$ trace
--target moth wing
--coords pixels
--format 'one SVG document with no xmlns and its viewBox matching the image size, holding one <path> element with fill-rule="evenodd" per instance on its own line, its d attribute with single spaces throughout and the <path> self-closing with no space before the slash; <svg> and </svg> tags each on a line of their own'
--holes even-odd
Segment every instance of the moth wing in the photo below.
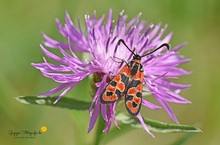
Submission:
<svg viewBox="0 0 220 145">
<path fill-rule="evenodd" d="M 101 103 L 106 104 L 106 103 L 110 103 L 114 102 L 119 99 L 123 96 L 127 86 L 129 79 L 128 74 L 127 76 L 127 72 L 131 71 L 130 70 L 130 68 L 126 66 L 125 65 L 122 69 L 114 78 L 106 87 L 103 91 L 100 97 L 100 99 Z"/>
<path fill-rule="evenodd" d="M 125 100 L 125 104 L 126 108 L 130 115 L 135 116 L 138 114 L 141 108 L 142 98 L 142 82 L 139 80 L 133 80 L 135 79 L 131 80 L 131 81 L 128 86 L 126 95 Z"/>
<path fill-rule="evenodd" d="M 131 80 L 128 85 L 125 99 L 125 104 L 126 108 L 130 115 L 135 116 L 138 114 L 141 108 L 142 98 L 142 91 L 143 83 L 144 73 L 140 71 L 138 71 L 135 75 L 131 76 Z"/>
</svg>

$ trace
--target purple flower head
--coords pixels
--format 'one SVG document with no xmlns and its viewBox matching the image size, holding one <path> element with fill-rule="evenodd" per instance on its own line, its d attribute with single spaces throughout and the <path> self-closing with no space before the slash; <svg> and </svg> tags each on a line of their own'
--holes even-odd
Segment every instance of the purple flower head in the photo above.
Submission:
<svg viewBox="0 0 220 145">
<path fill-rule="evenodd" d="M 117 43 L 122 38 L 128 46 L 135 53 L 141 55 L 148 53 L 164 43 L 169 43 L 173 33 L 170 33 L 164 37 L 162 37 L 168 25 L 161 29 L 160 30 L 161 24 L 155 26 L 139 20 L 140 14 L 129 21 L 127 19 L 128 16 L 123 14 L 123 10 L 119 15 L 117 21 L 112 20 L 112 10 L 110 10 L 106 22 L 104 22 L 104 15 L 100 18 L 96 18 L 96 12 L 91 18 L 87 13 L 85 16 L 86 31 L 84 32 L 81 27 L 80 21 L 78 21 L 78 28 L 73 24 L 68 13 L 66 15 L 66 22 L 64 26 L 57 19 L 56 21 L 59 32 L 63 37 L 67 39 L 67 43 L 58 41 L 51 38 L 44 34 L 43 35 L 45 39 L 44 45 L 50 48 L 58 49 L 63 57 L 60 57 L 50 52 L 42 45 L 40 46 L 45 55 L 57 63 L 55 64 L 50 63 L 43 57 L 44 63 L 34 63 L 31 65 L 40 70 L 43 75 L 59 83 L 60 85 L 41 95 L 46 97 L 58 92 L 62 92 L 54 103 L 58 101 L 68 92 L 86 77 L 92 74 L 98 76 L 101 81 L 95 83 L 97 90 L 93 98 L 89 111 L 91 117 L 88 132 L 92 130 L 100 112 L 106 123 L 106 125 L 103 131 L 108 132 L 112 122 L 118 127 L 114 111 L 118 102 L 116 102 L 109 104 L 102 104 L 100 101 L 100 96 L 110 80 L 114 78 L 125 64 L 116 62 L 113 57 L 118 58 L 122 60 L 131 61 L 133 55 L 123 44 L 116 48 Z M 180 103 L 184 104 L 190 102 L 179 95 L 180 91 L 189 87 L 189 85 L 177 84 L 170 81 L 173 78 L 177 78 L 180 76 L 189 74 L 189 72 L 177 67 L 181 64 L 188 62 L 189 60 L 178 54 L 178 50 L 182 48 L 185 44 L 181 44 L 168 51 L 161 49 L 151 54 L 146 56 L 141 59 L 144 71 L 144 79 L 143 84 L 144 88 L 143 93 L 151 93 L 152 95 L 159 103 L 176 123 L 179 123 L 168 103 L 169 102 Z M 143 98 L 142 105 L 154 110 L 161 108 Z M 145 130 L 151 135 L 154 136 L 148 129 L 142 118 L 140 113 L 135 117 L 137 117 Z M 81 59 L 76 56 L 74 52 L 83 52 L 91 57 L 89 59 Z"/>
</svg>

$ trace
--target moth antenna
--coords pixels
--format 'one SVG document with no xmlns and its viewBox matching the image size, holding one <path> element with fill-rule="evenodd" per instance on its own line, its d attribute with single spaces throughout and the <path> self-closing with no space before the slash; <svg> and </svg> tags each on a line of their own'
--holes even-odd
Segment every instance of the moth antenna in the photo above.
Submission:
<svg viewBox="0 0 220 145">
<path fill-rule="evenodd" d="M 155 52 L 165 46 L 167 49 L 168 51 L 170 49 L 170 45 L 168 43 L 164 43 L 152 51 L 148 53 L 141 56 L 142 57 L 146 56 Z"/>
<path fill-rule="evenodd" d="M 123 39 L 120 39 L 117 44 L 117 48 L 119 44 L 120 45 L 121 42 L 122 44 L 123 42 L 124 46 L 126 46 L 126 47 L 131 53 L 135 55 L 135 54 L 127 45 Z"/>
</svg>

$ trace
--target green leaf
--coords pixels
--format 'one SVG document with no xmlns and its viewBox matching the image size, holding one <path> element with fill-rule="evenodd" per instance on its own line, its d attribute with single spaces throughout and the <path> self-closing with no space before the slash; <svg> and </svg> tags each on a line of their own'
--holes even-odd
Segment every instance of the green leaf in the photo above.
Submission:
<svg viewBox="0 0 220 145">
<path fill-rule="evenodd" d="M 198 128 L 186 125 L 176 124 L 169 124 L 146 118 L 143 118 L 144 122 L 146 123 L 149 130 L 153 132 L 164 133 L 181 132 L 203 132 Z M 125 113 L 119 113 L 118 115 L 117 113 L 116 119 L 122 122 L 122 123 L 130 125 L 137 128 L 142 128 L 141 123 L 140 125 L 139 120 L 135 117 L 133 117 Z"/>
<path fill-rule="evenodd" d="M 202 132 L 199 128 L 193 127 L 186 125 L 173 124 L 169 124 L 161 122 L 146 118 L 143 118 L 144 122 L 146 123 L 149 130 L 153 132 L 163 133 L 182 132 L 191 132 L 173 144 L 174 145 L 180 145 L 187 141 L 192 135 L 192 132 Z M 125 134 L 135 128 L 142 128 L 142 126 L 139 122 L 139 120 L 135 117 L 130 116 L 129 114 L 124 112 L 121 112 L 116 114 L 116 119 L 121 122 L 119 126 L 122 129 L 119 129 L 115 127 L 111 129 L 108 135 L 104 134 L 102 136 L 102 142 L 107 143 L 108 143 L 116 138 L 120 137 L 120 136 Z"/>
<path fill-rule="evenodd" d="M 44 98 L 36 96 L 19 96 L 14 98 L 21 103 L 28 104 L 40 105 L 45 106 L 58 107 L 65 108 L 73 110 L 88 110 L 90 103 L 89 102 L 85 102 L 81 101 L 71 98 L 64 97 L 61 99 L 55 104 L 54 103 L 57 98 L 57 96 L 52 96 L 54 97 L 49 96 Z"/>
</svg>

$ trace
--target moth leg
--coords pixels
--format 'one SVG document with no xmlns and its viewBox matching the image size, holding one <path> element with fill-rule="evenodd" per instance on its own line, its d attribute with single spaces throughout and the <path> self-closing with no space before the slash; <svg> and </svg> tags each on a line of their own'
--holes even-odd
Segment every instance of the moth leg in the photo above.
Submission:
<svg viewBox="0 0 220 145">
<path fill-rule="evenodd" d="M 114 57 L 110 57 L 114 62 L 118 63 L 122 63 L 123 62 L 122 59 L 119 58 L 115 56 Z M 122 61 L 118 61 L 114 59 L 118 59 Z"/>
<path fill-rule="evenodd" d="M 110 57 L 114 62 L 119 63 L 123 63 L 123 61 L 126 65 L 130 65 L 129 64 L 126 60 L 119 58 L 115 56 L 114 57 Z M 120 60 L 120 62 L 115 60 L 115 58 L 119 60 Z"/>
</svg>

